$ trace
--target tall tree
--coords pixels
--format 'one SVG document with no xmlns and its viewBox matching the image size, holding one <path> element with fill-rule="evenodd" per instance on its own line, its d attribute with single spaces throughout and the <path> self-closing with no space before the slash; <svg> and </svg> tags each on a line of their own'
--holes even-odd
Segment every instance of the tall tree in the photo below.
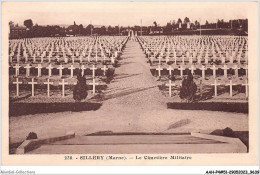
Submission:
<svg viewBox="0 0 260 175">
<path fill-rule="evenodd" d="M 188 17 L 185 17 L 184 22 L 184 24 L 186 24 L 191 21 L 190 20 Z"/>
<path fill-rule="evenodd" d="M 9 22 L 9 27 L 14 27 L 14 22 L 12 21 Z"/>
<path fill-rule="evenodd" d="M 179 18 L 177 22 L 177 24 L 182 23 L 182 20 Z"/>
<path fill-rule="evenodd" d="M 91 34 L 91 30 L 93 30 L 94 26 L 91 24 L 89 24 L 86 28 L 86 33 L 90 35 Z"/>
<path fill-rule="evenodd" d="M 199 23 L 196 19 L 194 23 L 194 24 L 196 27 L 199 26 Z"/>
<path fill-rule="evenodd" d="M 104 26 L 102 26 L 100 30 L 100 34 L 103 35 L 107 34 L 106 33 L 106 27 Z"/>
<path fill-rule="evenodd" d="M 155 20 L 153 23 L 156 28 L 157 26 L 157 22 Z"/>
<path fill-rule="evenodd" d="M 27 28 L 32 29 L 33 25 L 33 21 L 30 19 L 27 20 L 26 21 L 25 19 L 24 24 Z"/>
</svg>

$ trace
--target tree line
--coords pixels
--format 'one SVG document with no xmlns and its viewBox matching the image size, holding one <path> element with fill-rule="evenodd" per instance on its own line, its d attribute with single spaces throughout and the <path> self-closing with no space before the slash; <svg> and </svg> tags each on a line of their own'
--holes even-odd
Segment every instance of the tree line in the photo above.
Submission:
<svg viewBox="0 0 260 175">
<path fill-rule="evenodd" d="M 120 26 L 95 26 L 90 24 L 85 27 L 81 24 L 77 25 L 75 21 L 73 25 L 71 25 L 66 27 L 57 25 L 48 25 L 44 26 L 42 25 L 34 24 L 32 20 L 28 19 L 24 21 L 24 25 L 27 29 L 25 37 L 53 37 L 58 36 L 56 37 L 62 36 L 60 37 L 69 36 L 76 36 L 99 35 L 128 35 L 128 31 L 131 30 L 139 32 L 138 34 L 142 33 L 144 35 L 151 34 L 151 31 L 160 30 L 165 34 L 172 34 L 175 30 L 182 31 L 202 29 L 237 29 L 247 31 L 248 29 L 248 19 L 241 19 L 225 21 L 222 19 L 217 20 L 215 23 L 210 23 L 206 20 L 205 24 L 201 24 L 198 20 L 191 21 L 188 17 L 185 17 L 183 21 L 179 18 L 178 20 L 173 20 L 169 22 L 168 21 L 166 25 L 160 26 L 155 20 L 151 26 L 145 26 L 137 25 L 130 27 L 131 26 L 126 27 Z M 8 26 L 14 26 L 14 22 L 10 21 Z"/>
</svg>

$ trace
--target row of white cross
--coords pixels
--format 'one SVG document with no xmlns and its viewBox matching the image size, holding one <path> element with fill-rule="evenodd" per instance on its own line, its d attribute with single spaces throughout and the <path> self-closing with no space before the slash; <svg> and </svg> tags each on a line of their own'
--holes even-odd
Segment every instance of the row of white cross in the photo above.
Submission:
<svg viewBox="0 0 260 175">
<path fill-rule="evenodd" d="M 245 69 L 246 73 L 246 76 L 248 76 L 248 68 L 247 64 L 244 68 L 241 68 L 236 65 L 233 65 L 235 66 L 231 68 L 229 67 L 225 64 L 222 68 L 217 67 L 214 65 L 208 69 L 214 70 L 213 71 L 213 77 L 216 78 L 216 70 L 220 69 L 224 70 L 224 77 L 227 78 L 227 70 L 231 69 L 235 70 L 235 76 L 238 77 L 238 70 L 241 69 Z M 208 68 L 205 67 L 207 66 L 202 65 L 202 67 L 200 68 L 193 67 L 195 66 L 193 65 L 192 64 L 190 68 L 187 68 L 192 71 L 190 72 L 193 74 L 195 73 L 193 72 L 197 69 L 203 70 L 202 71 L 202 78 L 205 79 L 205 72 Z M 174 69 L 180 70 L 180 76 L 183 77 L 183 71 L 186 70 L 186 67 L 185 69 L 182 65 L 178 68 L 174 68 L 171 66 L 170 66 L 166 69 L 169 71 L 169 75 L 172 75 L 172 71 L 176 70 Z M 159 64 L 158 67 L 155 69 L 158 71 L 158 75 L 159 77 L 161 76 L 161 72 L 163 69 Z"/>
<path fill-rule="evenodd" d="M 153 48 L 142 45 L 142 47 L 146 54 L 151 55 L 155 55 L 164 56 L 164 55 L 168 56 L 173 55 L 173 57 L 178 57 L 183 56 L 190 57 L 221 57 L 219 56 L 228 57 L 233 57 L 231 58 L 240 57 L 247 57 L 248 53 L 246 50 L 236 50 L 234 51 L 230 49 L 231 50 L 221 50 L 223 51 L 212 49 L 211 50 L 196 48 L 190 49 L 186 48 L 188 49 L 181 50 L 181 48 L 164 47 L 160 49 L 159 47 L 155 47 L 153 50 Z"/>
<path fill-rule="evenodd" d="M 240 51 L 247 50 L 248 48 L 248 37 L 231 37 L 217 36 L 203 37 L 198 38 L 195 36 L 181 36 L 177 37 L 161 36 L 157 37 L 155 36 L 149 37 L 151 38 L 147 37 L 141 36 L 143 37 L 138 37 L 140 43 L 142 44 L 143 48 L 146 48 L 152 51 L 158 52 L 167 48 L 168 51 L 171 48 L 176 48 L 176 49 L 181 51 L 194 50 L 198 51 L 199 50 L 206 50 L 210 51 L 214 50 L 218 52 L 218 53 L 224 51 Z"/>
<path fill-rule="evenodd" d="M 39 64 L 35 67 L 38 71 L 38 77 L 41 77 L 42 75 L 42 68 L 44 68 L 41 64 Z M 30 75 L 30 69 L 33 67 L 29 64 L 28 64 L 24 67 L 26 70 L 26 77 L 29 77 Z M 20 74 L 19 69 L 22 67 L 18 64 L 17 64 L 13 67 L 15 70 L 15 76 L 18 76 Z M 54 69 L 54 67 L 52 67 L 52 64 L 50 64 L 46 67 L 45 68 L 48 69 L 48 76 L 51 77 L 52 75 L 52 69 Z M 63 70 L 65 67 L 64 68 L 62 64 L 57 67 L 57 68 L 59 71 L 59 76 L 62 77 L 63 75 Z M 73 64 L 67 69 L 70 69 L 71 77 L 75 76 L 74 75 L 74 69 L 76 69 L 77 68 L 73 66 Z M 92 76 L 95 77 L 95 72 L 97 69 L 94 64 L 93 64 L 90 70 L 92 70 Z M 84 71 L 87 69 L 83 63 L 80 67 L 82 76 L 84 75 Z M 108 68 L 105 64 L 101 69 L 102 71 L 103 69 L 103 74 L 105 75 Z"/>
<path fill-rule="evenodd" d="M 181 63 L 184 64 L 185 64 L 185 58 L 187 58 L 183 56 L 181 57 L 174 56 L 174 57 L 167 56 L 165 57 L 165 61 L 164 60 L 162 56 L 160 56 L 157 58 L 153 55 L 154 56 L 149 56 L 149 59 L 152 63 L 155 62 L 153 61 L 158 59 L 159 64 L 163 63 L 162 62 L 166 62 L 167 63 L 171 61 L 170 59 L 173 58 L 174 60 L 174 64 L 177 64 L 178 61 L 179 63 L 181 58 Z M 211 59 L 210 57 L 204 57 L 204 63 L 207 64 L 212 61 L 208 60 Z M 196 63 L 200 64 L 201 62 L 202 64 L 202 57 L 197 57 L 196 59 Z M 194 58 L 196 57 L 190 57 L 192 56 L 188 57 L 189 61 L 190 64 L 194 63 Z M 224 64 L 226 63 L 226 59 L 225 57 L 221 57 L 221 63 Z M 229 57 L 229 63 L 234 63 L 234 59 L 233 57 Z M 238 57 L 236 60 L 239 65 L 241 62 L 241 57 Z M 212 60 L 215 61 L 217 58 L 216 57 L 212 57 Z M 246 58 L 245 60 L 246 64 L 248 60 Z"/>
<path fill-rule="evenodd" d="M 35 96 L 34 92 L 35 90 L 35 85 L 39 83 L 33 79 L 35 78 L 32 78 L 32 81 L 27 83 L 31 85 L 31 92 L 32 96 Z M 16 85 L 16 96 L 19 96 L 19 85 L 23 83 L 24 82 L 20 81 L 19 80 L 17 77 L 15 82 L 12 83 Z M 64 79 L 62 79 L 62 81 L 58 83 L 62 86 L 62 97 L 65 97 L 65 85 L 66 85 L 70 84 L 67 82 L 66 83 Z M 50 85 L 53 85 L 54 82 L 51 82 L 50 79 L 47 79 L 47 82 L 42 83 L 47 85 L 47 96 L 50 97 Z M 89 82 L 88 84 L 93 86 L 92 91 L 94 95 L 96 91 L 96 85 L 100 85 L 96 81 L 94 77 L 93 80 L 90 84 Z M 76 83 L 76 82 L 72 84 L 74 85 L 78 84 Z"/>
<path fill-rule="evenodd" d="M 114 54 L 109 58 L 108 56 L 109 59 L 107 59 L 106 55 L 103 55 L 103 60 L 104 62 L 109 61 L 110 61 L 112 65 L 113 64 L 115 63 L 115 59 L 117 58 L 118 54 L 118 52 L 114 52 L 116 53 Z M 74 64 L 75 62 L 75 56 L 73 56 L 71 57 L 71 61 L 69 61 L 68 57 L 64 56 L 63 57 L 63 61 L 64 63 L 68 63 L 70 62 Z M 90 62 L 92 61 L 90 55 L 87 57 L 80 56 L 79 58 L 79 62 L 81 63 L 85 62 L 85 59 L 83 58 L 87 58 L 86 62 Z M 99 61 L 101 57 L 99 57 L 96 55 L 97 56 L 92 58 L 95 58 L 95 62 L 98 62 Z M 62 62 L 60 57 L 56 56 L 55 58 L 57 62 Z M 36 59 L 35 55 L 32 60 L 33 63 L 37 63 L 37 62 L 39 63 Z M 49 56 L 47 61 L 48 63 L 52 62 L 52 57 Z M 17 56 L 16 62 L 19 63 L 21 62 L 19 56 Z M 41 58 L 40 63 L 44 63 L 44 61 L 45 61 L 43 56 L 41 56 Z M 10 63 L 13 63 L 13 58 L 12 56 L 8 56 L 10 57 Z M 29 61 L 28 57 L 25 57 L 25 63 L 29 62 Z"/>
<path fill-rule="evenodd" d="M 48 56 L 48 62 L 50 62 L 53 57 L 53 53 L 55 53 L 56 62 L 61 60 L 60 55 L 63 55 L 63 60 L 66 64 L 70 60 L 66 56 L 70 56 L 72 60 L 73 64 L 75 60 L 75 54 L 78 59 L 81 62 L 85 61 L 86 56 L 89 63 L 94 57 L 96 62 L 103 57 L 103 60 L 106 60 L 106 56 L 110 57 L 112 56 L 117 57 L 126 41 L 127 41 L 127 37 L 113 38 L 112 37 L 110 42 L 109 39 L 100 39 L 100 37 L 94 38 L 89 38 L 94 42 L 87 42 L 86 38 L 82 37 L 78 37 L 73 39 L 72 43 L 68 42 L 69 38 L 57 38 L 53 40 L 49 38 L 41 38 L 25 40 L 26 41 L 20 40 L 11 40 L 9 45 L 10 55 L 10 61 L 12 64 L 14 57 L 19 64 L 21 57 L 25 59 L 25 62 L 28 62 L 30 57 L 33 62 L 37 62 L 36 59 L 40 57 L 42 63 Z M 99 52 L 102 57 L 99 57 Z M 95 56 L 92 58 L 94 52 Z M 56 48 L 56 51 L 53 49 Z"/>
<path fill-rule="evenodd" d="M 222 85 L 229 86 L 230 88 L 230 97 L 234 96 L 233 95 L 233 87 L 234 85 L 238 85 L 240 84 L 233 83 L 231 79 L 228 84 L 224 84 Z M 169 83 L 166 83 L 166 86 L 169 87 L 169 95 L 171 98 L 172 94 L 172 87 L 177 85 L 174 82 L 173 84 L 171 80 L 169 80 Z M 219 82 L 218 84 L 216 79 L 215 78 L 214 82 L 215 83 L 210 85 L 214 86 L 214 91 L 216 97 L 218 93 L 217 92 L 217 86 L 221 85 Z M 246 80 L 244 84 L 241 85 L 246 87 L 245 88 L 246 97 L 248 97 L 248 81 Z M 180 85 L 181 87 L 181 84 Z"/>
</svg>

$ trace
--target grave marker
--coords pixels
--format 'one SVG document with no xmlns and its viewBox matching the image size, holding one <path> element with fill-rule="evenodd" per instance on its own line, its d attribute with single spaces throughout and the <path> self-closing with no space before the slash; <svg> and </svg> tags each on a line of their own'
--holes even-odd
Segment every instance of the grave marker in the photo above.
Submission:
<svg viewBox="0 0 260 175">
<path fill-rule="evenodd" d="M 59 65 L 59 67 L 57 68 L 59 71 L 59 76 L 62 77 L 62 72 L 64 68 L 62 65 L 63 64 Z"/>
<path fill-rule="evenodd" d="M 239 69 L 237 65 L 233 65 L 235 66 L 233 67 L 236 78 L 238 78 L 238 69 Z"/>
<path fill-rule="evenodd" d="M 234 91 L 232 89 L 233 85 L 237 85 L 236 84 L 232 84 L 232 80 L 231 80 L 228 82 L 230 83 L 225 85 L 230 86 L 230 97 L 234 96 L 233 95 L 232 91 Z"/>
<path fill-rule="evenodd" d="M 157 69 L 156 67 L 156 69 L 158 72 L 158 76 L 161 77 L 161 70 L 163 70 L 160 66 L 159 64 Z"/>
<path fill-rule="evenodd" d="M 30 75 L 30 69 L 32 66 L 31 67 L 28 63 L 25 67 L 26 69 L 26 77 L 29 77 Z"/>
<path fill-rule="evenodd" d="M 199 69 L 202 70 L 202 78 L 205 79 L 205 71 L 206 69 L 204 65 L 201 65 L 203 66 Z"/>
<path fill-rule="evenodd" d="M 50 85 L 52 85 L 54 83 L 49 81 L 51 80 L 49 79 L 46 80 L 48 81 L 43 83 L 47 85 L 47 96 L 50 97 Z"/>
<path fill-rule="evenodd" d="M 19 68 L 22 67 L 18 65 L 20 64 L 17 64 L 14 66 L 15 70 L 15 76 L 18 76 L 19 74 Z"/>
<path fill-rule="evenodd" d="M 52 75 L 52 70 L 53 68 L 51 64 L 49 64 L 48 67 L 46 67 L 48 70 L 48 76 L 51 77 Z"/>
<path fill-rule="evenodd" d="M 34 81 L 34 79 L 33 77 L 31 82 L 29 82 L 27 83 L 32 85 L 32 90 L 31 88 L 32 93 L 32 97 L 34 97 L 34 85 L 38 83 Z"/>
<path fill-rule="evenodd" d="M 224 77 L 227 78 L 227 70 L 229 69 L 225 63 L 223 68 L 224 72 Z"/>
<path fill-rule="evenodd" d="M 93 82 L 92 83 L 88 83 L 94 87 L 92 89 L 93 95 L 95 95 L 96 88 L 96 84 L 97 85 L 100 83 L 96 83 L 95 78 L 93 78 Z"/>
<path fill-rule="evenodd" d="M 171 90 L 172 86 L 175 86 L 174 82 L 173 85 L 170 79 L 168 84 L 165 85 L 169 87 L 169 97 L 171 97 L 172 93 L 172 88 Z"/>
<path fill-rule="evenodd" d="M 177 69 L 180 70 L 180 76 L 183 77 L 183 72 L 185 69 L 185 67 L 184 69 L 182 65 Z"/>
<path fill-rule="evenodd" d="M 103 70 L 103 75 L 106 75 L 106 72 L 108 69 L 106 65 L 105 64 L 103 68 L 100 69 Z"/>
<path fill-rule="evenodd" d="M 85 69 L 86 69 L 84 65 L 81 65 L 81 75 L 84 76 L 84 73 Z"/>
<path fill-rule="evenodd" d="M 17 77 L 15 82 L 12 83 L 15 84 L 16 84 L 16 96 L 19 96 L 19 84 L 22 84 L 22 82 L 19 82 L 19 79 Z"/>
<path fill-rule="evenodd" d="M 216 78 L 216 70 L 219 69 L 214 66 L 216 65 L 214 65 L 209 69 L 212 69 L 213 73 L 213 77 Z"/>
<path fill-rule="evenodd" d="M 197 69 L 193 66 L 195 65 L 190 65 L 192 66 L 188 69 L 191 70 L 191 74 L 193 75 L 194 74 L 194 70 L 195 70 Z"/>
<path fill-rule="evenodd" d="M 61 83 L 58 84 L 61 85 L 62 85 L 62 97 L 65 97 L 65 85 L 69 84 L 67 83 L 69 82 L 65 82 L 63 78 Z"/>
<path fill-rule="evenodd" d="M 170 67 L 166 69 L 169 71 L 169 75 L 172 75 L 172 70 L 174 70 L 172 66 L 168 66 Z"/>
<path fill-rule="evenodd" d="M 95 75 L 95 70 L 97 70 L 97 69 L 94 64 L 93 64 L 91 68 L 90 68 L 92 71 L 92 76 L 94 79 Z"/>
<path fill-rule="evenodd" d="M 42 65 L 40 64 L 38 64 L 36 68 L 37 68 L 38 72 L 38 77 L 42 76 L 41 75 L 41 73 Z"/>
<path fill-rule="evenodd" d="M 217 95 L 217 86 L 221 84 L 217 84 L 217 80 L 215 78 L 214 82 L 215 83 L 210 85 L 214 85 L 215 98 Z"/>
<path fill-rule="evenodd" d="M 71 77 L 72 79 L 74 75 L 73 76 L 73 72 L 75 68 L 72 63 L 71 66 L 67 69 L 70 69 Z"/>
</svg>

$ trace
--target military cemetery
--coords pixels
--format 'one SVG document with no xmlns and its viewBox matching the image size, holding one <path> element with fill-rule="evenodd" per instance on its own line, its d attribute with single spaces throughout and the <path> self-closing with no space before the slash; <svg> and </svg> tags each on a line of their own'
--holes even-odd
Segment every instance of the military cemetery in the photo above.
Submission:
<svg viewBox="0 0 260 175">
<path fill-rule="evenodd" d="M 40 18 L 31 18 L 20 19 L 19 24 L 14 20 L 9 22 L 8 58 L 9 136 L 9 154 L 81 154 L 85 153 L 89 154 L 178 153 L 235 153 L 248 152 L 249 148 L 249 100 L 251 99 L 249 62 L 254 58 L 249 58 L 248 18 L 244 15 L 238 16 L 228 15 L 222 18 L 220 14 L 215 17 L 200 15 L 195 15 L 190 17 L 180 10 L 180 17 L 172 11 L 172 17 L 163 18 L 159 12 L 149 20 L 144 17 L 129 16 L 130 10 L 126 8 L 121 20 L 113 22 L 116 17 L 107 17 L 106 11 L 100 11 L 97 18 L 86 15 L 86 19 L 68 17 L 69 23 L 63 19 L 50 20 L 50 25 Z M 129 17 L 123 20 L 124 15 Z"/>
</svg>

